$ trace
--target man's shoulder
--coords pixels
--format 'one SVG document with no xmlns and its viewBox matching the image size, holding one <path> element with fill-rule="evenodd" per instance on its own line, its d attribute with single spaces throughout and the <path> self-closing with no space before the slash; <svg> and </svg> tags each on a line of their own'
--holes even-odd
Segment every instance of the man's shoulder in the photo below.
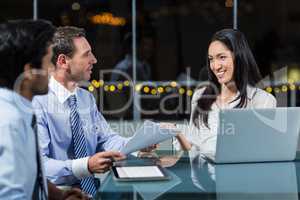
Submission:
<svg viewBox="0 0 300 200">
<path fill-rule="evenodd" d="M 0 115 L 0 123 L 1 125 L 6 124 L 10 124 L 10 126 L 12 126 L 19 123 L 20 124 L 19 122 L 32 116 L 32 109 L 31 102 L 26 99 L 17 93 L 6 89 L 0 89 L 0 106 L 1 110 Z"/>
<path fill-rule="evenodd" d="M 32 100 L 32 105 L 34 109 L 39 105 L 42 106 L 42 105 L 46 106 L 51 99 L 55 96 L 49 91 L 47 94 L 41 95 L 35 95 Z"/>
<path fill-rule="evenodd" d="M 79 93 L 85 95 L 90 95 L 91 93 L 86 89 L 79 87 L 77 89 L 78 94 Z"/>
<path fill-rule="evenodd" d="M 47 94 L 40 95 L 36 95 L 34 96 L 32 101 L 42 101 L 47 99 L 51 96 L 53 96 L 52 92 L 49 91 Z"/>
<path fill-rule="evenodd" d="M 77 91 L 76 92 L 79 99 L 79 101 L 80 101 L 85 104 L 90 104 L 95 102 L 94 97 L 94 95 L 90 92 L 87 90 L 83 88 L 77 88 Z"/>
<path fill-rule="evenodd" d="M 92 98 L 93 96 L 93 94 L 87 90 L 83 88 L 77 88 L 77 92 L 76 90 L 78 96 L 85 98 Z"/>
<path fill-rule="evenodd" d="M 0 108 L 1 106 L 0 119 L 1 117 L 0 123 L 1 125 L 11 123 L 16 123 L 24 118 L 24 116 L 21 112 L 15 105 L 8 102 L 4 102 L 0 100 Z"/>
</svg>

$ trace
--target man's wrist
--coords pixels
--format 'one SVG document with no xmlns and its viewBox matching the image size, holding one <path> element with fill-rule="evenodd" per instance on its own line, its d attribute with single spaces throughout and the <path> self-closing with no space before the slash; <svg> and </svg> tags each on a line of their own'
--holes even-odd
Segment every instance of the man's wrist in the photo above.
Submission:
<svg viewBox="0 0 300 200">
<path fill-rule="evenodd" d="M 93 174 L 89 171 L 88 165 L 88 161 L 90 157 L 85 157 L 83 158 L 72 160 L 72 170 L 75 177 L 79 179 L 90 176 Z"/>
</svg>

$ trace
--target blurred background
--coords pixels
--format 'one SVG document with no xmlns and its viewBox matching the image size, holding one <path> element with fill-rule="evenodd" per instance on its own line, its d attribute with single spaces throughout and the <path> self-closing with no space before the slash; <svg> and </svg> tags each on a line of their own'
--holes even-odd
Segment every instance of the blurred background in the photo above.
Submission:
<svg viewBox="0 0 300 200">
<path fill-rule="evenodd" d="M 40 18 L 50 20 L 57 26 L 72 25 L 85 28 L 88 39 L 99 62 L 94 67 L 91 82 L 84 87 L 95 95 L 100 110 L 108 120 L 133 120 L 148 119 L 172 121 L 181 121 L 189 119 L 190 111 L 190 103 L 195 87 L 207 79 L 207 73 L 205 69 L 208 42 L 213 33 L 224 28 L 237 28 L 245 33 L 263 76 L 265 85 L 264 89 L 274 95 L 277 99 L 279 106 L 299 106 L 300 76 L 300 0 L 294 0 L 184 0 L 62 0 L 53 0 L 49 1 L 41 0 L 1 0 L 0 5 L 0 21 L 24 18 Z M 124 75 L 117 72 L 125 72 L 128 76 Z"/>
</svg>

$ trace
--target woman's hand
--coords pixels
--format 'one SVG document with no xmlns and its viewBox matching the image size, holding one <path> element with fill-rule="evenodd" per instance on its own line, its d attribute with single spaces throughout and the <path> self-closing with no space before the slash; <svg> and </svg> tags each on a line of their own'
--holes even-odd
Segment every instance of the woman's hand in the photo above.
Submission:
<svg viewBox="0 0 300 200">
<path fill-rule="evenodd" d="M 151 145 L 148 147 L 141 149 L 140 152 L 145 152 L 149 153 L 155 151 L 158 147 L 160 145 L 156 144 L 152 144 L 154 145 Z"/>
<path fill-rule="evenodd" d="M 163 122 L 159 124 L 160 128 L 161 129 L 165 129 L 172 130 L 178 134 L 181 132 L 179 128 L 177 127 L 175 123 L 169 123 Z"/>
</svg>

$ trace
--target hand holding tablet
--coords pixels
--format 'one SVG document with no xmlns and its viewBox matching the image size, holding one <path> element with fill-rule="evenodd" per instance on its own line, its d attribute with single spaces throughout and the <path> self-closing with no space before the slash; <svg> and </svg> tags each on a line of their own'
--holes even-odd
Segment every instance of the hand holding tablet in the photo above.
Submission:
<svg viewBox="0 0 300 200">
<path fill-rule="evenodd" d="M 121 160 L 126 158 L 127 157 L 123 154 L 119 152 L 111 151 L 107 151 L 105 152 L 101 152 L 97 153 L 88 159 L 88 170 L 92 173 L 103 173 L 109 170 L 109 169 L 112 165 L 112 163 L 116 160 Z"/>
</svg>

